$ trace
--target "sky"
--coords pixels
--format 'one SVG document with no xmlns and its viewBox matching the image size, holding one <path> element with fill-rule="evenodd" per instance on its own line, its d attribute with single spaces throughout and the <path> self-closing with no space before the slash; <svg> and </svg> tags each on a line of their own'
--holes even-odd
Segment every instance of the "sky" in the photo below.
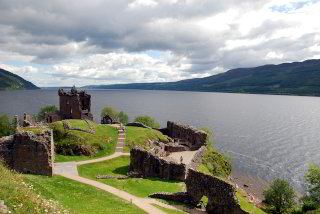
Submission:
<svg viewBox="0 0 320 214">
<path fill-rule="evenodd" d="M 320 58 L 320 0 L 158 0 L 50 0 L 46 1 L 32 0 L 0 0 L 0 68 L 13 72 L 41 87 L 60 86 L 73 86 L 143 82 L 167 82 L 213 75 L 235 68 L 244 67 L 252 67 L 267 64 L 274 64 Z"/>
</svg>

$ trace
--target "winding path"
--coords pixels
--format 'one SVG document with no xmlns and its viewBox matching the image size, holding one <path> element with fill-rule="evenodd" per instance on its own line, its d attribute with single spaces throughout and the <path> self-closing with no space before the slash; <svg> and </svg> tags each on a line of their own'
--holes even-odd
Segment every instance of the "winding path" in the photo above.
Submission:
<svg viewBox="0 0 320 214">
<path fill-rule="evenodd" d="M 96 159 L 76 162 L 71 162 L 55 163 L 54 166 L 54 171 L 53 169 L 55 175 L 60 175 L 67 178 L 86 184 L 90 185 L 108 192 L 117 196 L 123 199 L 132 203 L 148 213 L 157 214 L 164 214 L 166 213 L 157 208 L 151 205 L 156 204 L 163 207 L 175 210 L 179 210 L 175 207 L 153 199 L 145 198 L 140 198 L 130 194 L 124 191 L 120 190 L 108 185 L 89 179 L 78 176 L 77 166 L 80 165 L 94 163 L 112 159 L 120 156 L 127 155 L 131 155 L 128 153 L 123 153 L 123 149 L 125 140 L 125 131 L 118 126 L 118 131 L 119 131 L 117 144 L 115 153 L 109 156 Z"/>
</svg>

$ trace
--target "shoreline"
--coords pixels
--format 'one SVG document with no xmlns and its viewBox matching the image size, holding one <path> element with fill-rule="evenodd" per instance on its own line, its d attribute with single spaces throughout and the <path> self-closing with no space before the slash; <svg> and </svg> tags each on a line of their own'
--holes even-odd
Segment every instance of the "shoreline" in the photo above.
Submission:
<svg viewBox="0 0 320 214">
<path fill-rule="evenodd" d="M 263 195 L 263 191 L 267 189 L 269 187 L 269 183 L 261 178 L 257 176 L 253 176 L 246 174 L 242 172 L 234 171 L 232 171 L 230 176 L 229 177 L 230 181 L 231 181 L 237 185 L 237 187 L 243 189 L 247 194 L 248 200 L 251 201 L 256 204 L 261 204 L 264 199 Z"/>
</svg>

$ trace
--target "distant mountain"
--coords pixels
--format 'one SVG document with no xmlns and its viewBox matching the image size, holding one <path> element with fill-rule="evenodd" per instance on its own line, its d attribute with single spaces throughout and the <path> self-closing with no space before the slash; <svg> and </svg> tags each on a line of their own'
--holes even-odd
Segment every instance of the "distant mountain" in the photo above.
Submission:
<svg viewBox="0 0 320 214">
<path fill-rule="evenodd" d="M 273 94 L 286 94 L 295 95 L 320 96 L 320 60 L 306 60 L 308 61 L 301 62 L 285 63 L 277 65 L 267 65 L 251 68 L 239 68 L 230 70 L 224 73 L 219 74 L 203 78 L 189 79 L 175 82 L 153 83 L 139 83 L 127 84 L 105 85 L 95 85 L 85 86 L 85 88 L 92 89 L 131 89 L 154 90 L 170 90 L 193 91 L 219 92 L 242 93 Z"/>
<path fill-rule="evenodd" d="M 31 83 L 32 82 L 27 81 L 19 76 L 14 74 L 10 72 L 0 68 L 0 90 L 21 90 L 26 89 L 30 90 L 33 89 L 39 89 L 38 87 Z"/>
</svg>

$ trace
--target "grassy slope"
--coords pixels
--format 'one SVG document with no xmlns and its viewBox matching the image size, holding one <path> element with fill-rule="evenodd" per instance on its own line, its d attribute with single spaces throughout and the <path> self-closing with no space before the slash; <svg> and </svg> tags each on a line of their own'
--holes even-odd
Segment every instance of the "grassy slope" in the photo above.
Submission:
<svg viewBox="0 0 320 214">
<path fill-rule="evenodd" d="M 91 123 L 92 127 L 96 130 L 96 134 L 92 134 L 80 131 L 73 130 L 67 131 L 64 130 L 62 120 L 54 123 L 50 124 L 50 126 L 54 131 L 54 139 L 56 145 L 73 144 L 100 145 L 103 147 L 103 150 L 99 150 L 96 155 L 92 157 L 86 156 L 76 156 L 56 155 L 55 162 L 76 161 L 85 160 L 100 157 L 109 155 L 114 153 L 117 140 L 117 132 L 116 128 L 110 126 L 104 125 L 98 125 L 94 123 Z M 79 128 L 89 129 L 89 128 L 86 122 L 81 120 L 67 120 L 70 127 Z"/>
<path fill-rule="evenodd" d="M 78 167 L 78 171 L 81 176 L 101 182 L 112 186 L 130 193 L 139 197 L 146 197 L 150 194 L 157 192 L 177 192 L 182 191 L 184 184 L 181 182 L 169 181 L 163 180 L 156 178 L 151 178 L 145 179 L 133 178 L 121 180 L 113 179 L 96 179 L 96 176 L 101 175 L 105 175 L 122 176 L 127 174 L 129 165 L 130 158 L 127 156 L 122 156 L 120 157 L 106 161 L 92 164 L 82 165 Z"/>
<path fill-rule="evenodd" d="M 34 187 L 24 181 L 23 177 L 19 174 L 12 172 L 14 171 L 8 170 L 0 161 L 0 200 L 4 200 L 5 205 L 7 205 L 11 213 L 18 213 L 16 214 L 25 213 L 45 213 L 45 209 L 51 213 L 55 210 L 56 211 L 61 211 L 62 214 L 64 210 L 62 206 L 54 204 L 52 201 L 47 200 L 43 197 L 38 195 L 34 190 Z"/>
<path fill-rule="evenodd" d="M 50 177 L 42 176 L 29 175 L 25 175 L 25 180 L 29 183 L 33 184 L 36 191 L 42 195 L 47 198 L 52 198 L 57 201 L 73 213 L 85 214 L 98 213 L 104 214 L 105 213 L 144 213 L 144 211 L 133 205 L 109 193 L 91 186 L 84 184 L 59 176 Z"/>
<path fill-rule="evenodd" d="M 266 214 L 262 210 L 256 207 L 251 203 L 248 201 L 247 194 L 243 189 L 239 188 L 238 187 L 236 194 L 237 197 L 240 203 L 241 208 L 246 211 L 250 213 L 261 214 Z"/>
<path fill-rule="evenodd" d="M 124 149 L 125 151 L 129 151 L 130 148 L 135 145 L 139 145 L 143 147 L 146 146 L 147 141 L 150 140 L 158 140 L 163 142 L 167 142 L 168 141 L 168 137 L 164 135 L 160 132 L 156 130 L 152 129 L 136 127 L 129 127 L 131 126 L 127 127 L 125 147 Z"/>
</svg>

